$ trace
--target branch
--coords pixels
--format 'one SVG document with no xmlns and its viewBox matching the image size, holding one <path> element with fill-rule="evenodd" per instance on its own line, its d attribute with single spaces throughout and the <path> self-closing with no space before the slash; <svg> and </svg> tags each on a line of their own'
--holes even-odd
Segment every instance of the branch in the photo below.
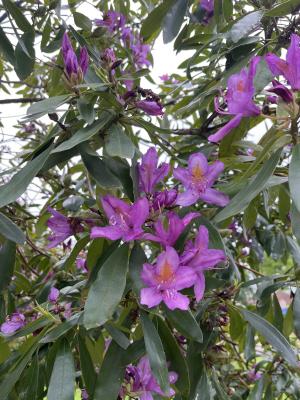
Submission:
<svg viewBox="0 0 300 400">
<path fill-rule="evenodd" d="M 18 98 L 14 99 L 10 99 L 0 100 L 0 104 L 4 104 L 19 103 L 28 103 L 37 102 L 43 100 L 42 98 Z"/>
</svg>

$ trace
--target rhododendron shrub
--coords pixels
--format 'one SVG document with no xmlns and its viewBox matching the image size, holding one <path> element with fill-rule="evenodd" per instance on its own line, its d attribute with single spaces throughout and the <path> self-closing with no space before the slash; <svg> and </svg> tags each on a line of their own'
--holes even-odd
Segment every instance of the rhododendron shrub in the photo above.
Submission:
<svg viewBox="0 0 300 400">
<path fill-rule="evenodd" d="M 298 348 L 300 336 L 300 229 L 300 152 L 299 131 L 300 49 L 299 2 L 292 0 L 232 1 L 207 0 L 83 1 L 21 1 L 3 0 L 0 6 L 0 104 L 16 106 L 0 110 L 3 141 L 0 147 L 0 397 L 4 400 L 130 400 L 300 399 Z M 158 57 L 164 57 L 165 45 L 172 46 L 178 60 L 173 70 L 157 71 Z"/>
</svg>

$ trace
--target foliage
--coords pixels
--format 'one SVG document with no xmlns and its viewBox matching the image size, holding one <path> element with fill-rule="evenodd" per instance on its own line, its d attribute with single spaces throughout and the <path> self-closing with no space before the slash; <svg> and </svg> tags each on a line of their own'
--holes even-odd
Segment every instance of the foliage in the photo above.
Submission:
<svg viewBox="0 0 300 400">
<path fill-rule="evenodd" d="M 296 0 L 201 0 L 115 0 L 21 1 L 3 0 L 0 6 L 0 89 L 3 96 L 16 92 L 19 98 L 0 100 L 1 104 L 18 103 L 27 108 L 26 117 L 15 123 L 15 137 L 21 145 L 18 157 L 4 164 L 5 147 L 1 147 L 0 228 L 0 387 L 1 399 L 68 400 L 79 397 L 97 400 L 169 398 L 187 400 L 199 399 L 300 399 L 299 363 L 296 350 L 300 340 L 300 246 L 300 149 L 298 128 L 300 79 L 299 18 L 300 1 Z M 163 76 L 160 82 L 154 82 L 151 74 L 152 60 L 151 49 L 159 35 L 178 52 L 190 51 L 176 73 Z M 287 310 L 283 310 L 278 299 L 281 292 L 289 293 L 291 300 Z M 85 14 L 86 2 L 93 4 L 94 20 Z M 34 184 L 40 193 L 34 202 L 29 199 Z"/>
</svg>

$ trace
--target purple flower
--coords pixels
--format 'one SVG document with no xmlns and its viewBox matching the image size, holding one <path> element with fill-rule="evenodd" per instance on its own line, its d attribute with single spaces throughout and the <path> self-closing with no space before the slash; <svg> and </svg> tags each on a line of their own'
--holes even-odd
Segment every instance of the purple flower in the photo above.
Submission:
<svg viewBox="0 0 300 400">
<path fill-rule="evenodd" d="M 163 82 L 165 82 L 169 80 L 170 80 L 170 76 L 167 74 L 163 74 L 163 75 L 159 77 Z"/>
<path fill-rule="evenodd" d="M 49 228 L 53 231 L 52 235 L 48 237 L 49 243 L 47 248 L 52 248 L 56 246 L 60 243 L 64 241 L 71 236 L 77 233 L 83 232 L 83 228 L 79 219 L 77 218 L 69 218 L 49 207 L 48 206 L 48 210 L 52 215 L 52 217 L 48 219 L 47 224 Z"/>
<path fill-rule="evenodd" d="M 151 308 L 158 305 L 163 301 L 169 309 L 173 310 L 177 308 L 184 310 L 187 310 L 189 306 L 189 298 L 186 296 L 178 292 L 179 290 L 190 287 L 195 283 L 196 277 L 195 271 L 190 267 L 179 265 L 179 257 L 176 251 L 171 247 L 167 247 L 165 252 L 162 253 L 158 256 L 156 264 L 152 265 L 147 263 L 143 265 L 143 269 L 141 275 L 142 281 L 148 286 L 141 290 L 141 304 L 144 304 Z"/>
<path fill-rule="evenodd" d="M 152 394 L 157 394 L 164 397 L 167 395 L 161 389 L 158 383 L 151 370 L 150 363 L 148 357 L 144 356 L 140 360 L 137 366 L 128 366 L 126 369 L 126 373 L 125 380 L 130 384 L 129 389 L 129 394 L 132 393 L 134 397 L 138 396 L 140 400 L 154 400 Z M 169 372 L 169 383 L 172 384 L 176 382 L 178 378 L 177 372 Z M 167 396 L 170 397 L 175 395 L 175 391 L 171 388 Z M 124 392 L 128 392 L 127 387 Z"/>
<path fill-rule="evenodd" d="M 212 142 L 217 142 L 223 139 L 233 129 L 239 125 L 243 117 L 248 117 L 260 115 L 260 109 L 253 101 L 253 97 L 255 92 L 254 83 L 254 78 L 256 71 L 256 67 L 261 57 L 253 57 L 250 62 L 249 68 L 244 68 L 238 73 L 231 76 L 228 80 L 228 88 L 225 97 L 225 101 L 229 112 L 225 112 L 220 108 L 217 97 L 215 100 L 215 107 L 217 112 L 224 114 L 234 115 L 234 118 L 214 134 L 209 136 L 208 140 Z"/>
<path fill-rule="evenodd" d="M 91 238 L 105 237 L 111 240 L 116 240 L 121 239 L 126 242 L 137 239 L 144 233 L 142 227 L 149 214 L 149 204 L 147 198 L 141 198 L 131 205 L 111 195 L 107 195 L 102 198 L 102 205 L 106 215 L 108 216 L 110 226 L 102 227 L 93 227 L 91 233 Z"/>
<path fill-rule="evenodd" d="M 76 265 L 78 270 L 81 270 L 81 272 L 86 273 L 88 272 L 86 259 L 79 257 L 76 260 Z"/>
<path fill-rule="evenodd" d="M 22 328 L 26 324 L 25 320 L 25 316 L 21 313 L 17 312 L 12 314 L 12 315 L 7 317 L 6 322 L 5 322 L 1 325 L 1 329 L 0 329 L 3 334 L 8 335 L 13 333 Z"/>
<path fill-rule="evenodd" d="M 261 379 L 262 375 L 263 374 L 258 372 L 254 369 L 256 368 L 254 368 L 249 371 L 248 370 L 247 377 L 250 380 L 248 381 L 254 382 L 260 379 Z"/>
<path fill-rule="evenodd" d="M 79 61 L 75 53 L 67 33 L 65 32 L 63 37 L 62 44 L 62 51 L 66 74 L 72 83 L 76 84 L 76 83 L 80 82 L 87 71 L 89 62 L 89 58 L 87 50 L 84 46 L 80 51 Z"/>
<path fill-rule="evenodd" d="M 166 190 L 158 192 L 155 193 L 153 197 L 152 203 L 152 207 L 154 211 L 158 211 L 165 207 L 170 207 L 175 205 L 175 202 L 177 198 L 178 193 L 176 189 L 169 189 L 171 190 Z"/>
<path fill-rule="evenodd" d="M 174 171 L 174 177 L 181 181 L 186 190 L 185 192 L 179 193 L 176 202 L 177 205 L 188 206 L 194 204 L 200 199 L 205 202 L 221 206 L 225 206 L 229 201 L 228 196 L 211 187 L 217 178 L 222 172 L 224 168 L 224 164 L 220 161 L 216 160 L 213 164 L 209 165 L 205 156 L 201 153 L 197 153 L 190 156 L 188 162 L 188 168 L 177 167 Z"/>
<path fill-rule="evenodd" d="M 131 46 L 134 40 L 134 35 L 131 29 L 132 28 L 126 27 L 125 26 L 122 30 L 121 38 L 125 45 L 127 45 Z"/>
<path fill-rule="evenodd" d="M 110 33 L 112 33 L 117 30 L 121 29 L 125 26 L 126 20 L 125 16 L 123 14 L 113 11 L 108 11 L 108 12 L 104 14 L 103 19 L 96 19 L 95 22 L 97 26 L 99 26 L 107 28 Z"/>
<path fill-rule="evenodd" d="M 135 64 L 138 68 L 142 68 L 144 66 L 148 66 L 152 63 L 147 59 L 148 55 L 150 52 L 150 46 L 147 44 L 143 44 L 139 38 L 136 38 L 136 40 L 135 44 L 131 44 L 131 48 L 133 57 L 133 60 Z"/>
<path fill-rule="evenodd" d="M 300 46 L 299 48 L 300 41 L 300 37 L 296 34 L 291 34 L 291 43 L 288 49 L 286 57 L 286 61 L 271 53 L 267 54 L 265 58 L 272 73 L 276 76 L 283 75 L 291 86 L 293 90 L 300 90 Z"/>
<path fill-rule="evenodd" d="M 59 297 L 60 293 L 60 292 L 57 288 L 53 287 L 52 287 L 48 296 L 48 301 L 53 302 L 51 303 L 56 303 Z"/>
<path fill-rule="evenodd" d="M 112 64 L 117 60 L 114 50 L 110 48 L 106 48 L 103 52 L 101 56 L 102 59 L 107 63 L 111 65 Z"/>
<path fill-rule="evenodd" d="M 64 312 L 63 314 L 66 319 L 69 319 L 72 315 L 72 303 L 66 303 L 64 306 Z"/>
<path fill-rule="evenodd" d="M 163 163 L 158 166 L 158 155 L 156 150 L 153 146 L 147 150 L 146 154 L 143 155 L 141 164 L 138 164 L 139 180 L 139 191 L 147 193 L 153 193 L 156 185 L 160 182 L 168 175 L 169 171 L 169 164 Z"/>
<path fill-rule="evenodd" d="M 200 3 L 200 8 L 204 13 L 203 22 L 204 24 L 208 24 L 213 16 L 214 14 L 214 0 L 201 0 Z"/>
<path fill-rule="evenodd" d="M 81 396 L 82 400 L 88 400 L 89 398 L 88 393 L 86 389 L 82 389 L 81 392 Z"/>
<path fill-rule="evenodd" d="M 181 219 L 176 213 L 172 212 L 168 212 L 167 216 L 164 220 L 161 218 L 154 224 L 155 234 L 146 233 L 143 235 L 143 239 L 149 240 L 160 243 L 165 247 L 174 245 L 179 237 L 186 227 L 192 220 L 200 215 L 198 212 L 191 212 L 189 213 Z"/>
<path fill-rule="evenodd" d="M 207 228 L 204 226 L 200 226 L 196 237 L 194 243 L 190 240 L 186 245 L 185 249 L 180 259 L 180 263 L 188 266 L 194 269 L 197 275 L 197 278 L 195 282 L 194 289 L 196 300 L 199 301 L 203 296 L 205 289 L 205 282 L 204 271 L 211 268 L 215 267 L 218 263 L 226 261 L 226 256 L 223 250 L 215 249 L 208 249 L 209 241 L 209 234 Z"/>
<path fill-rule="evenodd" d="M 293 102 L 294 99 L 293 94 L 287 87 L 276 80 L 274 80 L 272 81 L 273 87 L 269 88 L 267 88 L 267 91 L 275 94 L 281 98 L 285 103 L 289 103 Z"/>
<path fill-rule="evenodd" d="M 135 103 L 136 107 L 142 110 L 149 115 L 156 116 L 161 116 L 165 113 L 163 111 L 163 107 L 158 101 L 147 99 L 145 100 L 140 100 L 136 102 Z"/>
</svg>

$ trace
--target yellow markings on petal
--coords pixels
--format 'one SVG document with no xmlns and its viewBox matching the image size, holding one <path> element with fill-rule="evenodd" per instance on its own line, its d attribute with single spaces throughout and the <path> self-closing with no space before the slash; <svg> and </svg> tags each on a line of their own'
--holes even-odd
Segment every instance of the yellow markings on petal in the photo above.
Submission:
<svg viewBox="0 0 300 400">
<path fill-rule="evenodd" d="M 160 272 L 158 276 L 157 277 L 157 281 L 160 283 L 166 282 L 170 280 L 172 278 L 173 274 L 173 270 L 171 264 L 166 260 L 160 269 Z"/>
</svg>

